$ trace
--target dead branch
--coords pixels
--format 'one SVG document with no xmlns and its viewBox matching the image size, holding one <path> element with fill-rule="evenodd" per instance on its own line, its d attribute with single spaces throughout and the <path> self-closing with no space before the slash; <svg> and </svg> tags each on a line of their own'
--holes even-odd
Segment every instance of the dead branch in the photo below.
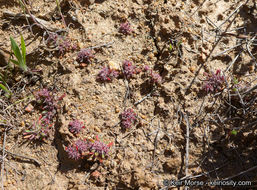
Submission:
<svg viewBox="0 0 257 190">
<path fill-rule="evenodd" d="M 38 24 L 43 28 L 49 31 L 54 32 L 60 30 L 57 28 L 53 27 L 53 24 L 42 19 L 36 17 L 32 15 L 26 14 L 17 13 L 17 14 L 10 11 L 4 11 L 3 14 L 4 17 L 11 19 L 17 20 L 21 19 L 25 19 L 27 18 L 34 22 L 36 22 L 36 24 Z"/>
</svg>

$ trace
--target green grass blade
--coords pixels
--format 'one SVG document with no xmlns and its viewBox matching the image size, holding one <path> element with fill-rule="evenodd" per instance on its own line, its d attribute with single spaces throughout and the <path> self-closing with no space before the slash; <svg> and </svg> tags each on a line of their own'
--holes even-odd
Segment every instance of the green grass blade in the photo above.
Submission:
<svg viewBox="0 0 257 190">
<path fill-rule="evenodd" d="M 15 60 L 11 59 L 10 60 L 10 61 L 19 66 L 20 66 L 19 62 Z"/>
<path fill-rule="evenodd" d="M 0 84 L 0 89 L 1 89 L 6 93 L 5 95 L 8 99 L 11 95 L 11 92 L 2 84 Z"/>
<path fill-rule="evenodd" d="M 21 47 L 23 60 L 26 65 L 26 48 L 24 39 L 22 35 L 21 36 Z"/>
<path fill-rule="evenodd" d="M 23 61 L 22 55 L 18 46 L 14 39 L 11 37 L 10 36 L 11 43 L 11 47 L 14 53 L 14 54 L 18 61 L 19 62 Z"/>
</svg>

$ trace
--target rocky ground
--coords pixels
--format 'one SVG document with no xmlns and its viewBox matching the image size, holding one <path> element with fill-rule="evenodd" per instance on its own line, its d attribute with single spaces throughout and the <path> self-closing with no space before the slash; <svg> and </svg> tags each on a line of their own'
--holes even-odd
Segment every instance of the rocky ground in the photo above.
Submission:
<svg viewBox="0 0 257 190">
<path fill-rule="evenodd" d="M 255 189 L 257 177 L 257 141 L 257 77 L 256 73 L 257 63 L 257 6 L 254 0 L 235 0 L 231 1 L 211 0 L 188 0 L 184 1 L 166 0 L 162 1 L 138 0 L 119 1 L 101 0 L 87 0 L 59 1 L 49 0 L 12 0 L 6 1 L 0 0 L 0 72 L 3 77 L 0 83 L 6 86 L 10 93 L 0 91 L 1 177 L 1 189 L 167 189 L 177 189 L 172 184 L 168 187 L 164 185 L 165 180 L 183 180 L 188 179 L 206 182 L 216 180 L 250 181 L 252 186 L 243 186 L 247 189 Z M 28 71 L 24 71 L 10 61 L 16 57 L 12 53 L 10 37 L 13 37 L 19 47 L 21 34 L 26 44 L 26 60 Z M 80 150 L 74 143 L 81 139 L 89 148 L 94 142 L 109 150 L 102 158 L 93 147 L 86 149 L 90 152 Z M 82 127 L 73 130 L 70 121 L 79 120 Z M 190 187 L 188 189 L 211 189 L 209 185 Z M 125 116 L 131 119 L 124 119 L 124 112 L 131 109 L 135 114 Z M 213 185 L 213 189 L 232 189 L 231 185 L 225 188 Z M 79 159 L 74 159 L 76 152 Z"/>
</svg>

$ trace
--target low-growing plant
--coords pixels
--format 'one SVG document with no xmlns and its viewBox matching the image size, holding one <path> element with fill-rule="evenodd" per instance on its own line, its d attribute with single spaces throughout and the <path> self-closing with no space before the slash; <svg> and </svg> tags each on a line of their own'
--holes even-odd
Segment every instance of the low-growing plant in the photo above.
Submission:
<svg viewBox="0 0 257 190">
<path fill-rule="evenodd" d="M 206 77 L 203 84 L 203 91 L 204 89 L 206 93 L 216 93 L 222 91 L 226 83 L 226 79 L 225 75 L 222 75 L 220 69 L 216 70 L 216 73 L 212 72 L 210 73 L 212 74 L 204 73 L 204 74 Z"/>
<path fill-rule="evenodd" d="M 64 54 L 64 53 L 72 50 L 76 50 L 77 48 L 77 46 L 74 42 L 74 45 L 71 41 L 71 39 L 65 36 L 59 35 L 57 33 L 51 32 L 48 34 L 48 38 L 46 39 L 46 43 L 48 46 L 52 46 L 53 48 L 57 48 L 57 50 L 60 54 Z"/>
<path fill-rule="evenodd" d="M 76 160 L 81 159 L 87 157 L 91 157 L 95 160 L 97 160 L 97 159 L 101 162 L 108 154 L 113 143 L 106 144 L 100 141 L 98 137 L 99 136 L 96 136 L 96 140 L 80 140 L 80 139 L 74 142 L 67 147 L 66 146 L 65 150 L 67 153 L 69 158 Z"/>
<path fill-rule="evenodd" d="M 97 77 L 97 79 L 103 82 L 108 82 L 119 76 L 119 72 L 113 69 L 111 69 L 107 67 L 103 67 L 100 71 Z"/>
<path fill-rule="evenodd" d="M 53 125 L 49 119 L 47 117 L 40 115 L 39 119 L 35 122 L 29 130 L 25 130 L 24 134 L 23 132 L 24 137 L 23 137 L 24 139 L 35 140 L 43 140 L 48 137 L 51 130 L 51 128 Z"/>
<path fill-rule="evenodd" d="M 158 73 L 154 71 L 147 65 L 144 67 L 144 72 L 145 70 L 147 74 L 150 79 L 151 82 L 155 84 L 161 84 L 162 80 L 162 78 Z"/>
<path fill-rule="evenodd" d="M 80 63 L 91 63 L 91 59 L 95 57 L 94 56 L 92 50 L 88 49 L 83 49 L 79 51 L 77 57 L 77 61 Z"/>
<path fill-rule="evenodd" d="M 133 63 L 127 60 L 126 59 L 123 63 L 123 73 L 126 78 L 129 79 L 137 72 L 136 68 L 133 64 Z"/>
<path fill-rule="evenodd" d="M 136 119 L 136 114 L 132 108 L 128 108 L 127 110 L 123 111 L 120 115 L 121 122 L 121 126 L 125 129 L 131 128 L 134 123 L 135 123 Z"/>
<path fill-rule="evenodd" d="M 9 60 L 12 62 L 17 65 L 24 71 L 28 71 L 28 69 L 26 63 L 26 48 L 24 40 L 22 34 L 21 37 L 21 48 L 19 48 L 19 47 L 15 41 L 11 36 L 10 38 L 11 44 L 11 48 L 17 60 L 11 59 Z"/>
<path fill-rule="evenodd" d="M 88 145 L 89 155 L 91 155 L 96 159 L 98 158 L 101 162 L 107 155 L 108 157 L 108 154 L 113 143 L 112 142 L 108 144 L 104 144 L 106 143 L 100 141 L 98 137 L 99 136 L 96 136 L 96 140 L 92 140 L 88 142 Z"/>
<path fill-rule="evenodd" d="M 81 158 L 81 153 L 79 152 L 77 147 L 71 144 L 69 146 L 65 148 L 65 150 L 68 154 L 68 157 L 71 159 L 77 160 Z"/>
<path fill-rule="evenodd" d="M 54 119 L 55 116 L 59 107 L 59 102 L 64 98 L 65 94 L 60 97 L 57 98 L 54 93 L 51 93 L 48 89 L 44 88 L 34 93 L 35 98 L 41 109 L 42 113 L 37 121 L 31 126 L 29 130 L 25 130 L 24 134 L 23 132 L 24 138 L 32 140 L 42 140 L 48 137 L 53 125 Z"/>
<path fill-rule="evenodd" d="M 12 94 L 11 92 L 8 88 L 8 86 L 5 80 L 4 81 L 4 77 L 0 72 L 0 89 L 2 89 L 5 93 L 5 95 L 8 99 Z"/>
<path fill-rule="evenodd" d="M 119 31 L 124 34 L 127 35 L 131 34 L 132 31 L 133 33 L 133 29 L 131 29 L 131 26 L 129 22 L 127 20 L 127 22 L 120 24 L 120 26 Z"/>
<path fill-rule="evenodd" d="M 70 132 L 74 134 L 77 134 L 84 128 L 86 127 L 82 124 L 84 123 L 78 120 L 74 120 L 70 122 L 68 127 Z"/>
</svg>

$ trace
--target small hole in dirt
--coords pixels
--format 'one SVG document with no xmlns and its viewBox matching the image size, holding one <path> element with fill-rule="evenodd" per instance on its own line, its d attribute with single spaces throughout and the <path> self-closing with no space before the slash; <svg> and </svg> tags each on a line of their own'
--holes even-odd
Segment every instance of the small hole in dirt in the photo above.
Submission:
<svg viewBox="0 0 257 190">
<path fill-rule="evenodd" d="M 223 20 L 224 19 L 223 15 L 219 14 L 217 17 L 218 21 Z"/>
<path fill-rule="evenodd" d="M 205 23 L 205 21 L 206 20 L 202 19 L 201 18 L 200 23 Z"/>
<path fill-rule="evenodd" d="M 228 44 L 229 42 L 229 40 L 228 39 L 224 39 L 221 41 L 225 44 Z"/>
</svg>

